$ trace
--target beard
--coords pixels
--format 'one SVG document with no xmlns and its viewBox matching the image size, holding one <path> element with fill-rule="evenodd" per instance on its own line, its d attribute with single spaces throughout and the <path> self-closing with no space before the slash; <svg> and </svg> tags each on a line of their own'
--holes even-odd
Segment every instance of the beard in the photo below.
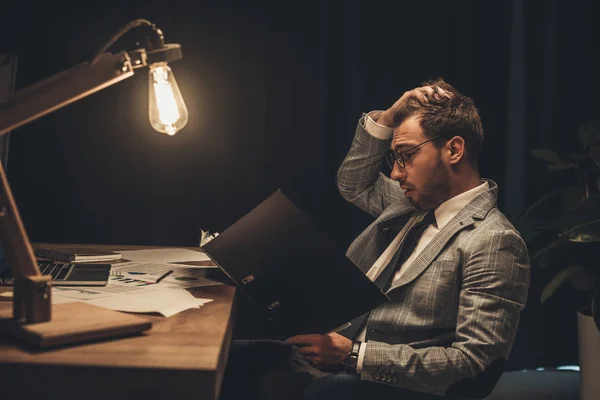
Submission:
<svg viewBox="0 0 600 400">
<path fill-rule="evenodd" d="M 450 185 L 449 172 L 445 167 L 439 154 L 436 163 L 429 178 L 420 192 L 420 196 L 416 200 L 410 199 L 409 200 L 413 206 L 422 211 L 430 210 L 434 209 L 446 200 L 450 194 Z"/>
</svg>

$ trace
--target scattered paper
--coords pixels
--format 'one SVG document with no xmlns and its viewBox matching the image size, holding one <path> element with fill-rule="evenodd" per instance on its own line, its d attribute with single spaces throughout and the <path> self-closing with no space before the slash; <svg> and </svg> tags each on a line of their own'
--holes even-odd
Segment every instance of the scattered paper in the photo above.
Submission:
<svg viewBox="0 0 600 400">
<path fill-rule="evenodd" d="M 161 263 L 165 264 L 182 262 L 201 261 L 210 261 L 210 257 L 202 252 L 181 248 L 166 248 L 162 249 L 131 250 L 127 251 L 119 251 L 124 259 L 138 262 Z"/>
<path fill-rule="evenodd" d="M 224 283 L 211 280 L 204 277 L 204 270 L 191 267 L 185 267 L 175 264 L 158 264 L 129 262 L 112 265 L 110 283 L 124 284 L 130 286 L 147 286 L 155 283 L 158 278 L 167 272 L 173 270 L 174 272 L 158 284 L 162 287 L 175 288 L 187 288 L 220 285 Z"/>
<path fill-rule="evenodd" d="M 200 238 L 200 244 L 199 242 L 200 247 L 202 247 L 215 238 L 220 234 L 218 232 L 212 233 L 208 231 L 200 230 L 201 235 Z"/>
<path fill-rule="evenodd" d="M 53 295 L 78 300 L 93 300 L 110 297 L 117 295 L 141 292 L 147 292 L 164 289 L 184 289 L 196 287 L 222 285 L 223 283 L 211 280 L 202 276 L 203 272 L 199 269 L 161 264 L 136 263 L 130 262 L 113 265 L 107 286 L 53 286 Z M 175 272 L 157 284 L 156 280 L 163 274 L 171 269 Z M 122 275 L 114 275 L 118 272 Z"/>
<path fill-rule="evenodd" d="M 156 312 L 168 317 L 191 308 L 197 308 L 213 300 L 210 299 L 195 298 L 192 294 L 185 290 L 169 289 L 159 289 L 138 293 L 123 294 L 95 300 L 87 301 L 91 304 L 120 311 L 139 313 L 145 313 Z"/>
<path fill-rule="evenodd" d="M 132 285 L 116 285 L 109 282 L 108 286 L 71 286 L 73 287 L 65 286 L 52 286 L 53 297 L 57 296 L 71 298 L 77 300 L 91 300 L 113 296 L 125 293 L 141 292 L 145 287 Z"/>
<path fill-rule="evenodd" d="M 157 312 L 167 317 L 190 308 L 194 308 L 212 300 L 206 299 L 197 299 L 185 289 L 192 287 L 222 285 L 223 283 L 204 278 L 204 270 L 175 264 L 161 264 L 142 262 L 122 262 L 114 264 L 111 269 L 111 274 L 107 286 L 91 286 L 87 287 L 77 286 L 53 286 L 53 302 L 57 304 L 75 301 L 82 301 L 92 304 L 120 311 L 143 313 L 150 312 Z M 156 280 L 170 270 L 174 272 L 156 284 Z"/>
<path fill-rule="evenodd" d="M 111 268 L 111 273 L 129 273 L 129 275 L 139 275 L 140 277 L 144 275 L 156 275 L 160 276 L 169 271 L 174 269 L 187 268 L 177 264 L 151 263 L 147 262 L 135 262 L 125 262 L 113 264 Z M 202 270 L 197 272 L 202 273 Z"/>
</svg>

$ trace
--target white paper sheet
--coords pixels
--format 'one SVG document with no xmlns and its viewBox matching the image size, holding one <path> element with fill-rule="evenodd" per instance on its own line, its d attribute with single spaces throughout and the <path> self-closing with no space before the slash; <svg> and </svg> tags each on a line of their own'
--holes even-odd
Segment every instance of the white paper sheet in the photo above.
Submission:
<svg viewBox="0 0 600 400">
<path fill-rule="evenodd" d="M 145 286 L 125 285 L 114 285 L 109 283 L 107 286 L 94 287 L 72 286 L 73 287 L 65 286 L 52 286 L 53 297 L 62 297 L 71 298 L 77 300 L 90 300 L 109 297 L 125 293 L 141 292 L 145 290 Z"/>
<path fill-rule="evenodd" d="M 179 288 L 187 288 L 220 285 L 223 283 L 204 278 L 204 270 L 196 268 L 174 264 L 162 264 L 131 262 L 113 264 L 111 271 L 112 274 L 121 274 L 122 278 L 111 276 L 109 283 L 126 283 L 130 286 L 136 285 L 143 286 L 145 282 L 154 282 L 166 272 L 173 270 L 173 273 L 159 283 L 160 287 Z"/>
<path fill-rule="evenodd" d="M 52 302 L 57 304 L 80 301 L 119 311 L 142 313 L 156 312 L 168 317 L 188 309 L 198 307 L 213 300 L 211 299 L 197 299 L 185 289 L 162 287 L 156 284 L 153 288 L 143 289 L 117 284 L 101 288 L 103 290 L 84 288 L 61 288 L 53 287 Z"/>
<path fill-rule="evenodd" d="M 138 262 L 161 263 L 165 264 L 182 262 L 201 261 L 209 261 L 210 259 L 206 254 L 201 252 L 182 248 L 165 248 L 163 249 L 131 250 L 129 251 L 120 251 L 124 259 Z"/>
<path fill-rule="evenodd" d="M 145 313 L 156 312 L 168 317 L 191 308 L 196 308 L 213 300 L 210 299 L 195 298 L 192 294 L 185 290 L 181 289 L 158 289 L 156 290 L 124 294 L 88 301 L 88 303 L 102 307 L 109 308 L 114 310 L 138 313 Z"/>
<path fill-rule="evenodd" d="M 63 302 L 68 298 L 76 300 L 93 300 L 111 297 L 116 295 L 155 291 L 165 289 L 185 289 L 195 287 L 221 285 L 223 284 L 203 277 L 203 270 L 175 265 L 126 262 L 113 265 L 111 274 L 121 273 L 121 276 L 110 276 L 107 286 L 53 286 L 53 296 Z M 175 271 L 159 283 L 155 283 L 158 278 L 170 269 Z"/>
</svg>

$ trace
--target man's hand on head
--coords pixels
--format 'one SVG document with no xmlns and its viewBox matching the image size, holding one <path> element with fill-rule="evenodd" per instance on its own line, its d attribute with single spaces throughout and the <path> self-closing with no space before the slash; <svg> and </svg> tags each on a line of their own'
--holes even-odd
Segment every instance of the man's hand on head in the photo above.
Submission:
<svg viewBox="0 0 600 400">
<path fill-rule="evenodd" d="M 390 107 L 379 115 L 377 122 L 378 124 L 389 127 L 393 127 L 394 116 L 400 107 L 410 98 L 415 98 L 424 103 L 428 102 L 428 97 L 426 95 L 433 96 L 437 93 L 439 95 L 445 95 L 451 97 L 451 93 L 439 87 L 423 86 L 406 92 Z"/>
<path fill-rule="evenodd" d="M 343 369 L 343 362 L 346 357 L 352 348 L 352 341 L 343 336 L 336 333 L 321 335 L 316 334 L 306 335 L 299 335 L 292 337 L 287 340 L 289 343 L 298 347 L 298 351 L 308 360 L 310 364 L 321 370 L 338 371 Z"/>
</svg>

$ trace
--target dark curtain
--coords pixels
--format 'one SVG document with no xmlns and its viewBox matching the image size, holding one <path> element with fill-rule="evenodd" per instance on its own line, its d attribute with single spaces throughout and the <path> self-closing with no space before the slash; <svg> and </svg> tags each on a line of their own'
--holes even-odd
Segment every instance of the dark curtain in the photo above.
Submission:
<svg viewBox="0 0 600 400">
<path fill-rule="evenodd" d="M 529 152 L 534 148 L 550 148 L 562 155 L 582 150 L 576 131 L 585 121 L 598 119 L 600 112 L 598 96 L 594 93 L 599 89 L 598 72 L 599 52 L 597 44 L 600 37 L 600 30 L 596 22 L 599 15 L 598 5 L 591 1 L 557 1 L 532 2 L 513 0 L 510 23 L 510 34 L 506 98 L 508 102 L 505 158 L 506 162 L 505 184 L 500 204 L 504 212 L 514 221 L 531 204 L 555 187 L 556 181 L 548 171 L 545 163 L 535 160 Z M 528 304 L 522 315 L 522 321 L 510 366 L 552 366 L 577 363 L 577 334 L 575 310 L 586 302 L 586 296 L 566 284 L 544 304 L 540 305 L 540 294 L 553 275 L 552 271 L 534 267 Z"/>
<path fill-rule="evenodd" d="M 335 186 L 335 173 L 349 146 L 361 112 L 385 108 L 422 81 L 440 76 L 474 99 L 481 111 L 486 137 L 480 161 L 480 173 L 500 185 L 499 208 L 513 220 L 551 185 L 544 168 L 531 158 L 530 151 L 534 147 L 575 148 L 577 127 L 585 120 L 598 117 L 598 13 L 593 1 L 360 1 L 221 1 L 103 2 L 67 5 L 60 2 L 20 1 L 3 5 L 0 50 L 18 53 L 17 90 L 85 60 L 120 26 L 135 18 L 149 18 L 164 31 L 167 42 L 182 43 L 184 59 L 171 64 L 191 115 L 188 126 L 173 138 L 154 132 L 147 121 L 147 76 L 141 69 L 134 77 L 19 129 L 12 134 L 8 175 L 32 241 L 172 245 L 197 245 L 200 228 L 220 232 L 279 187 L 283 189 L 327 231 L 343 250 L 371 219 L 342 200 Z M 509 367 L 516 368 L 577 363 L 575 317 L 567 288 L 542 307 L 537 299 L 548 277 L 534 270 L 531 294 Z M 113 51 L 132 47 L 139 38 L 132 31 L 113 46 Z"/>
</svg>

